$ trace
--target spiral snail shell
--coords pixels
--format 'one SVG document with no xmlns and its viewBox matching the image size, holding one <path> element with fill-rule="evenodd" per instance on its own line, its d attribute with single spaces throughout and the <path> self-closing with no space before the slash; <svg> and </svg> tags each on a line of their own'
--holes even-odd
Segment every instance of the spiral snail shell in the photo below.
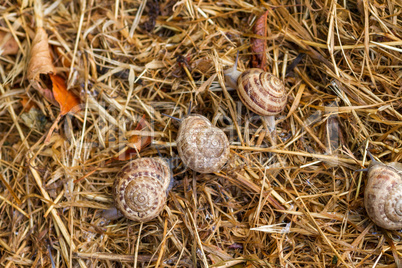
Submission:
<svg viewBox="0 0 402 268">
<path fill-rule="evenodd" d="M 267 116 L 277 115 L 285 109 L 287 101 L 286 89 L 283 83 L 279 78 L 272 74 L 264 71 L 262 69 L 254 68 L 249 69 L 243 72 L 238 71 L 237 69 L 238 55 L 234 67 L 231 68 L 225 71 L 225 77 L 227 85 L 237 89 L 239 97 L 243 104 L 256 114 Z"/>
<path fill-rule="evenodd" d="M 123 215 L 129 219 L 136 221 L 145 222 L 154 218 L 161 212 L 165 205 L 167 196 L 166 192 L 170 182 L 171 176 L 171 172 L 167 163 L 162 158 L 141 158 L 133 161 L 118 174 L 113 186 L 113 191 L 116 208 L 121 211 Z"/>
<path fill-rule="evenodd" d="M 252 111 L 257 114 L 266 116 L 279 114 L 281 112 L 285 109 L 287 101 L 287 97 L 284 85 L 281 80 L 272 74 L 256 68 L 252 68 L 245 71 L 239 76 L 237 88 L 240 100 Z"/>
<path fill-rule="evenodd" d="M 222 130 L 213 126 L 207 118 L 201 115 L 188 115 L 182 120 L 178 131 L 177 146 L 179 155 L 185 165 L 195 171 L 202 173 L 207 173 L 218 172 L 228 160 L 230 150 L 228 138 Z"/>
<path fill-rule="evenodd" d="M 375 224 L 385 229 L 394 230 L 402 229 L 402 164 L 394 162 L 393 163 L 385 164 L 379 162 L 372 159 L 373 161 L 368 170 L 368 181 L 365 189 L 364 198 L 364 204 L 368 215 Z"/>
</svg>

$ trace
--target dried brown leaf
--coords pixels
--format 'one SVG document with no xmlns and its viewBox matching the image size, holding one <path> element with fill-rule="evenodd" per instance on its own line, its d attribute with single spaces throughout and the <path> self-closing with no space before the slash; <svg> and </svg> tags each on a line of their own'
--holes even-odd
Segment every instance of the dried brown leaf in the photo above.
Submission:
<svg viewBox="0 0 402 268">
<path fill-rule="evenodd" d="M 256 59 L 252 61 L 253 67 L 258 67 L 264 69 L 265 67 L 265 53 L 267 45 L 266 41 L 265 39 L 253 38 L 251 41 L 251 49 L 254 54 L 255 52 L 255 55 Z M 258 18 L 254 26 L 253 30 L 255 34 L 260 36 L 262 37 L 266 37 L 267 33 L 267 20 L 268 12 L 270 11 L 266 11 L 265 13 Z"/>
<path fill-rule="evenodd" d="M 46 31 L 42 28 L 38 28 L 33 41 L 32 44 L 29 63 L 28 66 L 28 71 L 27 76 L 29 80 L 39 81 L 40 77 L 40 74 L 50 74 L 48 73 L 56 74 L 56 70 L 53 64 L 52 59 L 49 48 L 48 37 Z"/>
<path fill-rule="evenodd" d="M 4 55 L 2 56 L 8 55 L 12 55 L 17 54 L 17 53 L 19 50 L 18 44 L 12 35 L 7 33 L 3 32 L 0 31 L 0 55 Z"/>
</svg>

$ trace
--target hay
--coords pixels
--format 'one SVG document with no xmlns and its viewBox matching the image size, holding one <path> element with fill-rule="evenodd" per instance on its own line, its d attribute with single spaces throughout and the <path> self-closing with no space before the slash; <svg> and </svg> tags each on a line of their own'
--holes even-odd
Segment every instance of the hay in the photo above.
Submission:
<svg viewBox="0 0 402 268">
<path fill-rule="evenodd" d="M 18 5 L 6 0 L 1 8 L 0 45 L 15 46 L 0 56 L 0 175 L 0 267 L 7 267 L 121 267 L 207 267 L 345 267 L 401 267 L 401 231 L 384 231 L 370 221 L 363 206 L 363 195 L 366 178 L 365 173 L 353 171 L 368 165 L 365 156 L 368 149 L 383 162 L 401 162 L 402 25 L 400 1 L 269 1 L 144 1 L 60 1 L 55 2 L 19 1 Z M 171 160 L 175 177 L 165 210 L 153 221 L 142 224 L 123 219 L 109 220 L 102 217 L 102 211 L 113 206 L 111 186 L 117 173 L 128 161 L 115 160 L 130 148 L 133 135 L 152 136 L 152 143 L 131 157 L 158 156 L 157 147 L 163 156 Z M 254 21 L 267 10 L 267 69 L 285 80 L 289 93 L 287 109 L 277 118 L 277 131 L 271 136 L 264 121 L 243 106 L 234 90 L 225 87 L 222 70 L 233 66 L 237 50 L 240 54 L 239 70 L 250 68 L 253 54 L 250 50 Z M 181 118 L 186 114 L 191 101 L 193 113 L 204 114 L 228 135 L 231 145 L 231 159 L 223 170 L 216 174 L 201 175 L 185 169 L 178 158 L 175 141 L 178 125 L 161 113 Z M 44 142 L 48 132 L 61 110 L 43 98 L 26 80 L 30 50 L 36 27 L 42 24 L 49 36 L 52 56 L 58 73 L 66 79 L 69 89 L 81 98 L 81 111 L 62 118 L 48 141 Z M 143 114 L 152 126 L 142 131 L 135 128 Z M 14 38 L 14 43 L 3 38 Z"/>
</svg>

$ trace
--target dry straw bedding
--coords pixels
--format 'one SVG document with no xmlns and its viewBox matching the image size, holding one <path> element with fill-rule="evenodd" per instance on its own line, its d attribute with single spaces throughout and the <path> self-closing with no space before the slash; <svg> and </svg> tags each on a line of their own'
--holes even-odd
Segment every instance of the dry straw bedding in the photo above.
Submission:
<svg viewBox="0 0 402 268">
<path fill-rule="evenodd" d="M 368 149 L 382 162 L 400 162 L 402 155 L 401 127 L 402 57 L 402 3 L 396 0 L 378 1 L 237 1 L 233 0 L 211 1 L 118 1 L 99 0 L 67 1 L 12 1 L 2 0 L 0 30 L 16 40 L 14 51 L 0 55 L 0 179 L 0 267 L 205 267 L 390 267 L 400 267 L 402 244 L 400 231 L 388 231 L 375 226 L 367 216 L 363 204 L 366 175 L 353 171 L 368 165 L 365 156 Z M 152 143 L 131 157 L 157 156 L 157 146 L 163 156 L 172 160 L 174 183 L 163 212 L 153 221 L 141 224 L 122 218 L 111 220 L 102 217 L 102 211 L 112 206 L 111 186 L 116 175 L 127 162 L 115 158 L 130 147 L 130 137 L 152 136 Z M 277 118 L 277 130 L 271 137 L 264 122 L 242 105 L 235 91 L 224 86 L 223 71 L 234 64 L 235 56 L 239 50 L 239 70 L 251 68 L 254 54 L 250 48 L 255 20 L 267 10 L 266 62 L 267 70 L 276 74 L 286 82 L 289 102 L 284 112 Z M 160 113 L 182 118 L 186 114 L 191 100 L 193 113 L 203 114 L 228 135 L 231 146 L 231 157 L 223 170 L 215 174 L 200 175 L 185 168 L 177 156 L 175 139 L 179 125 Z M 69 90 L 80 97 L 81 110 L 62 117 L 45 143 L 48 131 L 59 115 L 60 108 L 47 100 L 27 81 L 27 67 L 36 27 L 40 19 L 49 37 L 51 55 L 58 74 L 65 79 Z M 141 131 L 135 128 L 143 115 L 150 125 Z M 29 110 L 23 108 L 27 100 L 36 106 Z"/>
</svg>

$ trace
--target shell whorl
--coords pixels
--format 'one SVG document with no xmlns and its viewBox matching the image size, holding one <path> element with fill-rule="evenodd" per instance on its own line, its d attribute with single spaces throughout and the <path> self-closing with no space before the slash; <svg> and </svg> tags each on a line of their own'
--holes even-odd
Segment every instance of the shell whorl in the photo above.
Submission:
<svg viewBox="0 0 402 268">
<path fill-rule="evenodd" d="M 282 81 L 274 75 L 257 68 L 253 68 L 245 71 L 240 75 L 237 82 L 238 84 L 237 88 L 240 99 L 250 110 L 257 114 L 266 116 L 278 114 L 284 110 L 287 102 L 287 97 L 285 87 Z"/>
<path fill-rule="evenodd" d="M 179 155 L 185 165 L 195 171 L 202 173 L 207 173 L 218 172 L 228 160 L 230 150 L 228 138 L 222 130 L 212 125 L 208 119 L 200 115 L 191 115 L 183 119 L 178 132 L 177 145 Z"/>
<path fill-rule="evenodd" d="M 368 171 L 368 182 L 365 191 L 364 198 L 364 202 L 367 213 L 374 223 L 383 228 L 391 230 L 395 230 L 402 229 L 402 175 L 401 170 L 396 169 L 392 164 L 387 164 L 377 163 L 371 166 Z"/>
<path fill-rule="evenodd" d="M 170 182 L 171 174 L 169 166 L 160 158 L 141 158 L 133 161 L 120 172 L 114 183 L 113 190 L 116 208 L 120 210 L 124 216 L 132 220 L 144 222 L 152 219 L 160 213 L 164 207 L 166 202 L 166 191 Z"/>
</svg>

